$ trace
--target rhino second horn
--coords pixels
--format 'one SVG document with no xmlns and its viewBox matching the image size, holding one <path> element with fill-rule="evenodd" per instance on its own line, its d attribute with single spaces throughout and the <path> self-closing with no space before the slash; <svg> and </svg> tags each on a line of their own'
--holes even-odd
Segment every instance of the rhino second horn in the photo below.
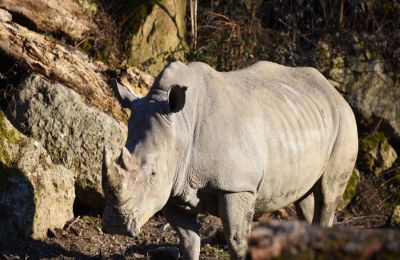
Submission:
<svg viewBox="0 0 400 260">
<path fill-rule="evenodd" d="M 130 154 L 129 150 L 125 147 L 123 147 L 122 152 L 122 156 L 121 154 L 122 159 L 122 163 L 124 168 L 129 172 L 133 172 L 137 170 L 138 168 L 138 163 L 136 159 Z"/>
</svg>

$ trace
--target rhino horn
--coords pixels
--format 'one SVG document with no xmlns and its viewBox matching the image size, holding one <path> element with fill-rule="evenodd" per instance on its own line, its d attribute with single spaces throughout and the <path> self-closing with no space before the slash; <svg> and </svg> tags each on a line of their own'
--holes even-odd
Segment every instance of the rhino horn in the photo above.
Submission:
<svg viewBox="0 0 400 260">
<path fill-rule="evenodd" d="M 122 162 L 122 166 L 129 172 L 133 172 L 137 170 L 139 165 L 135 157 L 132 156 L 129 151 L 126 147 L 123 147 L 121 154 Z"/>
<path fill-rule="evenodd" d="M 103 154 L 103 166 L 102 175 L 104 184 L 110 185 L 112 186 L 116 184 L 116 181 L 121 180 L 124 175 L 124 171 L 118 167 L 114 161 L 112 159 L 109 151 L 105 148 L 104 147 Z"/>
</svg>

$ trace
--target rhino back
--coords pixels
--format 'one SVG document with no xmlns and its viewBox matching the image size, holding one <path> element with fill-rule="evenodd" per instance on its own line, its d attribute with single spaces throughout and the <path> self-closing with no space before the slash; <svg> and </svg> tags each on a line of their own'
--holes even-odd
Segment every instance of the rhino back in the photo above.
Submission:
<svg viewBox="0 0 400 260">
<path fill-rule="evenodd" d="M 216 189 L 232 192 L 247 191 L 257 193 L 267 201 L 268 207 L 279 208 L 284 199 L 292 200 L 308 191 L 321 175 L 329 157 L 338 129 L 337 104 L 341 97 L 322 75 L 314 69 L 306 68 L 291 68 L 268 62 L 260 62 L 248 68 L 240 71 L 224 73 L 217 72 L 210 68 L 203 69 L 207 65 L 201 65 L 204 72 L 202 85 L 204 96 L 200 96 L 202 106 L 200 111 L 196 111 L 197 118 L 188 177 L 191 188 L 211 190 Z"/>
</svg>

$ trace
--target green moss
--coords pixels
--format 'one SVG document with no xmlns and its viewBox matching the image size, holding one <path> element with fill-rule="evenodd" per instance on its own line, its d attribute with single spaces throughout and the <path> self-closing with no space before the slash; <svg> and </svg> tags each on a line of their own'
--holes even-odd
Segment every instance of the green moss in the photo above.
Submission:
<svg viewBox="0 0 400 260">
<path fill-rule="evenodd" d="M 385 142 L 386 138 L 383 132 L 375 132 L 362 139 L 360 143 L 360 147 L 362 151 L 366 152 L 370 151 L 378 146 L 380 143 Z M 385 148 L 386 150 L 386 147 Z"/>
<path fill-rule="evenodd" d="M 84 11 L 92 17 L 96 14 L 98 9 L 96 4 L 92 1 L 90 0 L 75 0 L 81 7 Z"/>
<path fill-rule="evenodd" d="M 114 64 L 110 64 L 110 50 L 112 47 L 112 42 L 105 40 L 100 43 L 96 40 L 96 36 L 92 38 L 90 37 L 82 41 L 81 45 L 80 43 L 80 48 L 89 56 L 93 58 L 111 66 Z"/>
<path fill-rule="evenodd" d="M 7 150 L 5 145 L 6 143 L 10 145 L 17 145 L 21 142 L 21 138 L 14 129 L 9 129 L 11 128 L 7 126 L 5 122 L 6 118 L 3 112 L 3 111 L 0 110 L 0 163 L 1 163 L 7 166 L 11 166 L 13 162 L 13 159 Z"/>
<path fill-rule="evenodd" d="M 359 173 L 357 169 L 354 169 L 351 176 L 349 181 L 347 185 L 344 193 L 343 196 L 344 201 L 347 202 L 351 201 L 352 198 L 356 195 L 357 191 L 357 186 L 359 182 Z"/>
<path fill-rule="evenodd" d="M 391 220 L 391 226 L 394 227 L 400 228 L 400 205 L 397 205 L 394 209 Z"/>
</svg>

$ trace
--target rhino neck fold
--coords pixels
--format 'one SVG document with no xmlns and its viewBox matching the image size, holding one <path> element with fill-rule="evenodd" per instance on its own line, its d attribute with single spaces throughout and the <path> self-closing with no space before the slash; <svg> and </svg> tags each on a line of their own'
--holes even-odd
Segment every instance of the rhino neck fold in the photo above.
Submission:
<svg viewBox="0 0 400 260">
<path fill-rule="evenodd" d="M 188 179 L 189 164 L 192 156 L 192 141 L 189 137 L 193 136 L 189 122 L 190 122 L 183 112 L 182 115 L 177 115 L 175 119 L 175 135 L 176 133 L 175 148 L 176 155 L 175 162 L 175 167 L 173 183 L 171 194 L 171 197 L 181 197 L 182 194 L 184 194 L 185 185 Z"/>
<path fill-rule="evenodd" d="M 176 153 L 176 166 L 174 180 L 171 197 L 179 197 L 185 201 L 192 200 L 193 189 L 190 184 L 190 176 L 192 168 L 192 162 L 196 159 L 193 152 L 193 146 L 196 142 L 196 139 L 198 135 L 199 124 L 201 123 L 201 119 L 199 119 L 199 113 L 197 113 L 198 109 L 193 104 L 193 107 L 189 107 L 175 118 L 175 127 L 176 141 L 175 145 Z"/>
<path fill-rule="evenodd" d="M 207 105 L 205 103 L 205 85 L 203 65 L 198 63 L 191 63 L 187 65 L 176 64 L 167 69 L 163 78 L 160 82 L 161 85 L 170 86 L 174 84 L 187 87 L 186 96 L 186 101 L 182 111 L 171 115 L 172 124 L 174 128 L 174 160 L 172 171 L 174 175 L 171 193 L 170 197 L 179 197 L 185 201 L 187 196 L 187 191 L 190 187 L 190 171 L 192 163 L 195 159 L 193 155 L 193 145 L 197 140 L 199 126 L 202 121 L 202 112 Z"/>
</svg>

